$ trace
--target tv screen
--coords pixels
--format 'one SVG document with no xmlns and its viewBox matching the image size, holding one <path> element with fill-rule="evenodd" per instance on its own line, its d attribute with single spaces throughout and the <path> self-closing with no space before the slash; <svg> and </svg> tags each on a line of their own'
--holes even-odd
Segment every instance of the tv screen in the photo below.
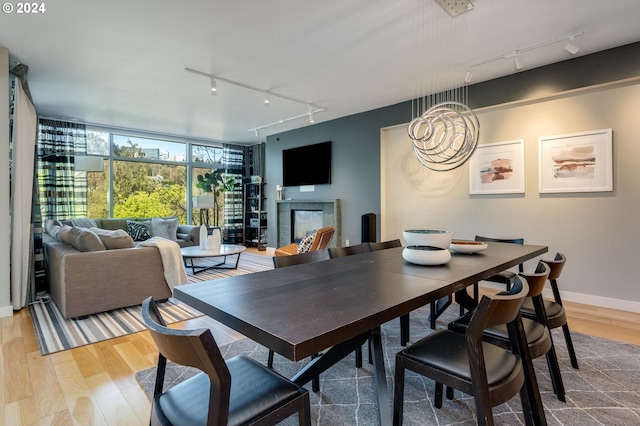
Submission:
<svg viewBox="0 0 640 426">
<path fill-rule="evenodd" d="M 327 184 L 331 183 L 331 141 L 321 143 L 283 150 L 283 186 L 286 187 L 305 185 Z"/>
</svg>

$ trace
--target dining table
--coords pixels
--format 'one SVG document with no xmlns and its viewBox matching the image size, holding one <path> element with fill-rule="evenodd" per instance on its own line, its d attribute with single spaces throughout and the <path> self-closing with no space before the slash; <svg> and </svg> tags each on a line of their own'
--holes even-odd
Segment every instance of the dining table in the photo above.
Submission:
<svg viewBox="0 0 640 426">
<path fill-rule="evenodd" d="M 467 293 L 467 287 L 495 274 L 537 257 L 549 251 L 547 246 L 489 242 L 485 250 L 473 254 L 453 253 L 447 264 L 427 266 L 409 263 L 402 257 L 403 247 L 399 247 L 254 273 L 174 287 L 174 297 L 256 342 L 295 362 L 319 353 L 290 379 L 303 386 L 370 339 L 380 424 L 391 424 L 391 402 L 387 382 L 380 329 L 382 324 L 400 317 L 443 297 L 455 294 L 456 300 L 470 306 L 475 302 Z M 534 409 L 534 424 L 544 424 L 544 414 L 536 383 L 534 395 L 530 395 Z M 534 371 L 529 359 L 530 375 Z M 412 330 L 420 335 L 421 330 Z"/>
</svg>

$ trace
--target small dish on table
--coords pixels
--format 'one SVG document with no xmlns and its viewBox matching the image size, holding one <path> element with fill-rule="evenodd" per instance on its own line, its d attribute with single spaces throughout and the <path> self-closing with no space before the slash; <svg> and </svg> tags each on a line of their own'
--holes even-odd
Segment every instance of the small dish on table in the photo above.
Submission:
<svg viewBox="0 0 640 426">
<path fill-rule="evenodd" d="M 469 254 L 478 252 L 483 250 L 487 248 L 488 246 L 486 242 L 470 241 L 452 241 L 449 247 L 451 251 L 459 253 L 464 253 Z"/>
</svg>

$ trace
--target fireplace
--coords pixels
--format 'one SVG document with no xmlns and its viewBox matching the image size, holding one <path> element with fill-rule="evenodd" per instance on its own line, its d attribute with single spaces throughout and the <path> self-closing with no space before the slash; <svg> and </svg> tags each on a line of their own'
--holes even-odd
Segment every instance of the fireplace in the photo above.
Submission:
<svg viewBox="0 0 640 426">
<path fill-rule="evenodd" d="M 293 209 L 291 212 L 291 233 L 293 242 L 298 243 L 305 237 L 315 232 L 319 229 L 323 227 L 323 210 L 305 210 Z"/>
<path fill-rule="evenodd" d="M 313 232 L 322 227 L 332 226 L 336 231 L 329 247 L 340 247 L 341 236 L 340 225 L 340 200 L 335 199 L 333 200 L 279 200 L 276 202 L 277 206 L 277 248 L 292 243 L 299 242 L 306 232 Z M 300 221 L 297 227 L 295 224 L 298 220 L 297 215 Z"/>
</svg>

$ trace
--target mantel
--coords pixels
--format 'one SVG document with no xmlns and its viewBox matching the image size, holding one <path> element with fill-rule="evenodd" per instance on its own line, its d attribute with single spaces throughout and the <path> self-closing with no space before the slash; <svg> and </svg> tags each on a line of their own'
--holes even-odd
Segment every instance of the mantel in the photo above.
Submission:
<svg viewBox="0 0 640 426">
<path fill-rule="evenodd" d="M 341 247 L 341 229 L 340 224 L 341 220 L 340 211 L 340 199 L 287 199 L 285 200 L 277 200 L 277 233 L 278 241 L 277 246 L 280 247 L 292 243 L 292 210 L 322 210 L 323 214 L 323 226 L 330 226 L 334 227 L 335 231 L 334 237 L 329 246 L 332 247 Z"/>
</svg>

